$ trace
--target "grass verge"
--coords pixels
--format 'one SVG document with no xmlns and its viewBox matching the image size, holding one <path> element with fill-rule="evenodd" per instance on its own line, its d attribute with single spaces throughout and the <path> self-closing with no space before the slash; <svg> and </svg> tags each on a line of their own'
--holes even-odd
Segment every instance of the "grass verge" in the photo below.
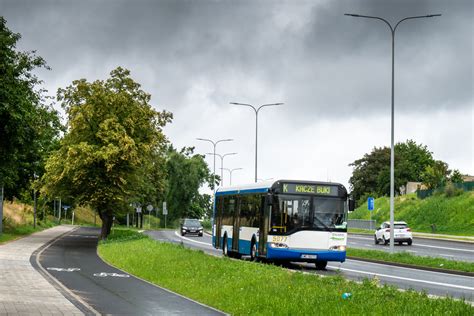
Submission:
<svg viewBox="0 0 474 316">
<path fill-rule="evenodd" d="M 392 254 L 385 252 L 386 251 L 349 248 L 347 251 L 347 256 L 354 257 L 377 260 L 388 262 L 400 263 L 405 264 L 414 265 L 422 267 L 438 268 L 457 271 L 469 272 L 474 273 L 474 263 L 461 261 L 457 261 L 435 257 L 418 256 L 405 252 L 399 252 Z"/>
<path fill-rule="evenodd" d="M 39 221 L 35 229 L 32 225 L 18 226 L 10 227 L 6 227 L 2 234 L 0 234 L 0 244 L 17 239 L 30 234 L 55 226 L 55 223 L 50 221 Z"/>
<path fill-rule="evenodd" d="M 201 251 L 191 250 L 178 245 L 156 242 L 145 236 L 129 230 L 116 230 L 108 241 L 100 243 L 98 251 L 101 257 L 108 262 L 134 275 L 198 301 L 234 315 L 316 315 L 320 314 L 335 315 L 372 315 L 389 314 L 434 315 L 440 314 L 473 315 L 474 307 L 463 302 L 450 299 L 429 299 L 426 294 L 413 291 L 402 292 L 392 287 L 378 285 L 376 280 L 365 280 L 361 284 L 345 280 L 342 276 L 320 277 L 299 272 L 291 272 L 272 265 L 248 262 L 210 256 Z M 342 293 L 351 293 L 349 300 L 342 297 Z"/>
</svg>

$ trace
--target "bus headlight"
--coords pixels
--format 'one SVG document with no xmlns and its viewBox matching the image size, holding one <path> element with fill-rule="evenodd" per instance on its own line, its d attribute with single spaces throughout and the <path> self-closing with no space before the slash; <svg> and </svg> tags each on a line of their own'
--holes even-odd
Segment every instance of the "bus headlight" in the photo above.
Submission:
<svg viewBox="0 0 474 316">
<path fill-rule="evenodd" d="M 341 251 L 346 251 L 346 246 L 344 245 L 341 245 L 337 246 L 333 246 L 329 248 L 330 250 Z"/>
<path fill-rule="evenodd" d="M 270 245 L 269 246 L 272 248 L 288 248 L 288 245 L 287 245 L 283 243 L 276 243 L 272 242 L 268 244 Z"/>
</svg>

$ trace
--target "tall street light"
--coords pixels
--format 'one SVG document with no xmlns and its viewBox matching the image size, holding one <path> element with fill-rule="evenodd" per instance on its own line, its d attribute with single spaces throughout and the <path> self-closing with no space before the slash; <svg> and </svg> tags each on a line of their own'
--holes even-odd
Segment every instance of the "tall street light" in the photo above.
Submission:
<svg viewBox="0 0 474 316">
<path fill-rule="evenodd" d="M 394 252 L 394 57 L 395 37 L 395 33 L 398 26 L 401 22 L 412 19 L 427 18 L 441 16 L 441 14 L 432 14 L 428 15 L 407 17 L 400 20 L 396 23 L 394 28 L 387 20 L 380 17 L 354 14 L 344 14 L 347 16 L 380 20 L 386 23 L 390 29 L 392 38 L 392 69 L 391 92 L 391 148 L 390 171 L 390 252 Z"/>
<path fill-rule="evenodd" d="M 222 155 L 215 153 L 205 153 L 209 155 L 214 155 L 220 157 L 221 161 L 221 185 L 222 187 L 224 183 L 223 180 L 223 170 L 222 170 L 224 166 L 223 163 L 224 158 L 227 156 L 232 155 L 236 155 L 237 153 L 235 152 L 231 152 L 233 153 L 227 153 L 223 155 Z"/>
<path fill-rule="evenodd" d="M 214 156 L 213 163 L 213 181 L 214 195 L 215 193 L 215 163 L 216 147 L 218 143 L 222 142 L 233 141 L 233 139 L 223 139 L 215 141 L 214 141 L 210 139 L 200 138 L 196 138 L 197 140 L 210 142 L 213 146 L 213 158 Z"/>
<path fill-rule="evenodd" d="M 229 172 L 230 176 L 230 184 L 229 184 L 231 187 L 232 183 L 232 173 L 237 170 L 241 170 L 244 168 L 235 168 L 231 169 L 227 168 L 220 168 L 223 169 Z"/>
<path fill-rule="evenodd" d="M 256 118 L 256 125 L 255 144 L 255 182 L 257 182 L 257 153 L 258 135 L 258 114 L 261 108 L 271 106 L 282 105 L 285 103 L 276 103 L 260 105 L 258 108 L 250 104 L 238 103 L 234 102 L 230 102 L 230 104 L 237 105 L 247 106 L 252 108 L 255 112 Z"/>
</svg>

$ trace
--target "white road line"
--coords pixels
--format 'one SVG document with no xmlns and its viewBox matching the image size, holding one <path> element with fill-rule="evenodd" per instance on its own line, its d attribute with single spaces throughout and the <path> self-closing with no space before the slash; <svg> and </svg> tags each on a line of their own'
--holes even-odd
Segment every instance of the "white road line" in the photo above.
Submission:
<svg viewBox="0 0 474 316">
<path fill-rule="evenodd" d="M 473 250 L 457 248 L 445 247 L 441 246 L 437 246 L 422 244 L 416 243 L 415 246 L 425 247 L 442 249 L 458 251 L 470 252 L 474 253 L 474 248 Z M 356 239 L 371 240 L 371 238 L 362 237 L 354 236 L 350 236 L 350 239 Z M 416 240 L 416 237 L 415 238 Z"/>
<path fill-rule="evenodd" d="M 470 252 L 474 253 L 474 250 L 472 250 L 456 248 L 447 247 L 435 246 L 423 244 L 418 244 L 417 242 L 416 246 L 426 247 L 433 248 L 441 249 L 452 250 L 459 251 Z"/>
<path fill-rule="evenodd" d="M 186 239 L 185 240 L 201 244 L 211 247 L 212 247 L 212 245 L 208 243 L 198 241 L 188 238 L 187 238 L 183 236 L 180 236 L 175 230 L 175 235 L 182 239 Z"/>
<path fill-rule="evenodd" d="M 444 254 L 438 254 L 441 256 L 450 257 L 454 257 L 454 255 Z"/>
<path fill-rule="evenodd" d="M 410 250 L 406 250 L 407 252 L 414 253 L 418 253 L 418 251 Z"/>
<path fill-rule="evenodd" d="M 434 285 L 438 285 L 446 287 L 458 288 L 461 289 L 474 291 L 474 287 L 470 287 L 458 285 L 443 283 L 439 282 L 435 282 L 403 277 L 395 276 L 384 274 L 375 273 L 356 270 L 344 268 L 334 268 L 335 270 L 339 269 L 345 271 L 358 273 L 367 275 L 371 275 L 376 276 L 389 278 L 416 282 L 420 283 L 424 283 Z"/>
</svg>

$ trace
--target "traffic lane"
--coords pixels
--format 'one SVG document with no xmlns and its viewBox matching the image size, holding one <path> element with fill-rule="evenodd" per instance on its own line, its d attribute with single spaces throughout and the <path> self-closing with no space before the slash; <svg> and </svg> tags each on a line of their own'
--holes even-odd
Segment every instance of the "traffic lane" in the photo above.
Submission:
<svg viewBox="0 0 474 316">
<path fill-rule="evenodd" d="M 474 244 L 470 243 L 447 241 L 428 239 L 419 239 L 415 237 L 411 246 L 406 245 L 408 244 L 399 245 L 395 243 L 394 251 L 401 252 L 405 251 L 415 255 L 423 256 L 440 257 L 446 259 L 459 261 L 474 262 Z M 352 235 L 348 235 L 348 247 L 368 249 L 374 250 L 389 251 L 388 245 L 378 244 L 380 245 L 375 245 L 373 236 Z"/>
<path fill-rule="evenodd" d="M 451 296 L 457 298 L 463 298 L 470 302 L 474 302 L 474 278 L 470 277 L 406 268 L 389 266 L 381 264 L 371 263 L 348 259 L 343 264 L 337 263 L 328 263 L 328 269 L 336 272 L 339 271 L 347 278 L 359 281 L 366 279 L 372 279 L 376 277 L 382 284 L 392 285 L 402 289 L 413 289 L 417 291 L 424 291 L 429 294 L 439 296 Z"/>
<path fill-rule="evenodd" d="M 176 231 L 170 230 L 162 230 L 158 231 L 149 231 L 143 232 L 149 236 L 153 239 L 160 241 L 169 242 L 178 244 L 182 243 L 188 245 L 190 244 L 196 249 L 202 250 L 210 254 L 218 256 L 222 256 L 222 251 L 214 248 L 212 245 L 212 239 L 209 235 L 205 234 L 201 237 L 192 235 L 179 236 L 181 235 Z"/>
<path fill-rule="evenodd" d="M 326 271 L 316 270 L 314 264 L 300 263 L 293 263 L 282 265 L 287 268 L 299 270 L 303 269 L 305 272 L 314 273 L 320 275 L 337 275 L 341 274 L 345 277 L 352 280 L 359 281 L 376 278 L 383 284 L 391 285 L 403 289 L 413 289 L 419 291 L 425 291 L 429 294 L 439 296 L 450 296 L 458 298 L 464 298 L 470 302 L 474 302 L 474 278 L 470 277 L 420 270 L 352 260 L 348 259 L 344 263 L 334 262 L 329 262 Z M 186 239 L 170 231 L 163 233 L 163 238 L 168 238 L 172 235 L 186 245 L 193 248 L 197 248 L 199 244 L 194 240 Z M 208 244 L 211 248 L 211 237 L 207 237 Z"/>
<path fill-rule="evenodd" d="M 179 314 L 202 315 L 222 315 L 222 313 L 138 279 L 122 271 L 108 265 L 99 258 L 96 251 L 99 229 L 83 227 L 59 239 L 42 253 L 39 259 L 40 264 L 55 278 L 74 293 L 80 297 L 101 314 L 128 315 L 150 315 Z M 61 269 L 70 269 L 65 271 Z"/>
</svg>

